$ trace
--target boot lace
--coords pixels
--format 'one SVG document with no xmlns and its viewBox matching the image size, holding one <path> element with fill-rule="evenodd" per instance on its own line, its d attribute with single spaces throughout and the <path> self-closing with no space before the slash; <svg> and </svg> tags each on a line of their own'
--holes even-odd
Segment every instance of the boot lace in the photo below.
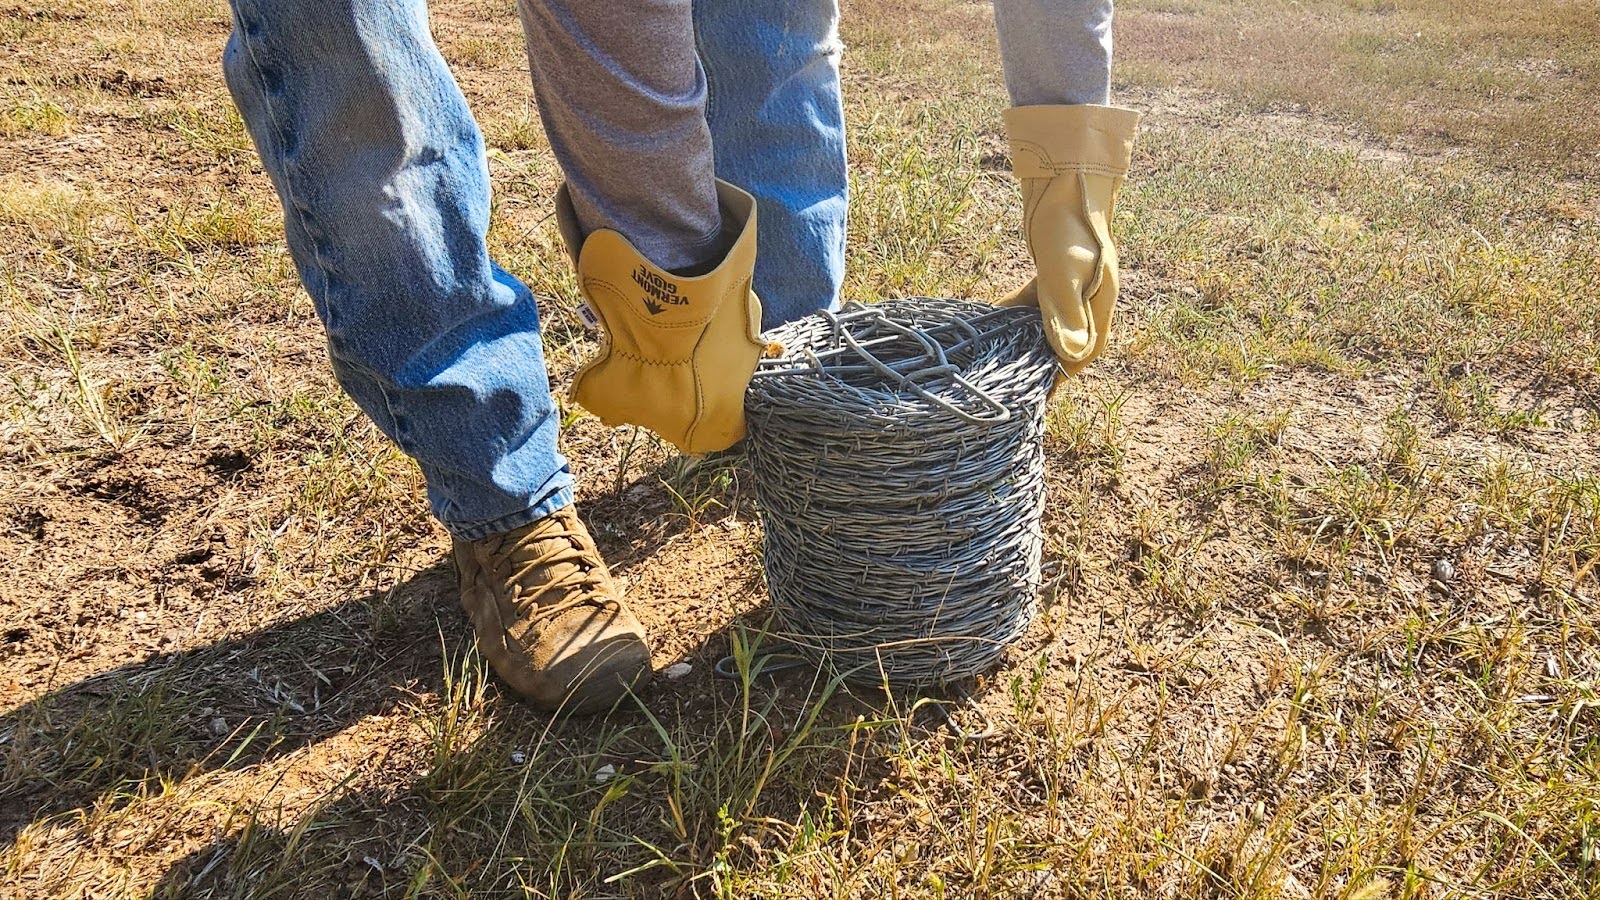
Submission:
<svg viewBox="0 0 1600 900">
<path fill-rule="evenodd" d="M 507 583 L 511 591 L 510 603 L 519 615 L 533 621 L 547 620 L 571 609 L 588 605 L 604 607 L 611 602 L 603 569 L 594 551 L 586 550 L 577 518 L 555 515 L 528 527 L 507 533 L 491 551 L 495 556 L 504 558 L 511 568 Z"/>
</svg>

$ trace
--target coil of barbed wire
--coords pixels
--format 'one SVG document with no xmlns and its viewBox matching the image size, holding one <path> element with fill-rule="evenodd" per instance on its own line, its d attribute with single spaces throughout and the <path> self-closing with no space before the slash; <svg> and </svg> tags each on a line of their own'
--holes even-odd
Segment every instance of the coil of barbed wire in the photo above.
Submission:
<svg viewBox="0 0 1600 900">
<path fill-rule="evenodd" d="M 934 687 L 991 670 L 1035 617 L 1040 579 L 1044 417 L 1048 396 L 1058 370 L 1037 311 L 949 299 L 913 298 L 820 313 L 774 330 L 767 337 L 784 348 L 780 356 L 762 361 L 746 395 L 747 451 L 765 531 L 764 566 L 777 637 L 851 681 L 902 688 Z"/>
</svg>

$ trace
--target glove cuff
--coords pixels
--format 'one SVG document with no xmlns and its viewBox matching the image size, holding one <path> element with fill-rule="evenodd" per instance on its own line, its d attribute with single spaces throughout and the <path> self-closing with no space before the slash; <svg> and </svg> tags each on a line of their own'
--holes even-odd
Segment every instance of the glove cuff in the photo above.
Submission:
<svg viewBox="0 0 1600 900">
<path fill-rule="evenodd" d="M 1010 143 L 1013 172 L 1019 178 L 1052 178 L 1068 172 L 1083 172 L 1118 178 L 1125 177 L 1131 164 L 1132 146 L 1140 115 L 1136 110 L 1100 105 L 1043 105 L 1014 107 L 1004 112 L 1003 119 Z"/>
</svg>

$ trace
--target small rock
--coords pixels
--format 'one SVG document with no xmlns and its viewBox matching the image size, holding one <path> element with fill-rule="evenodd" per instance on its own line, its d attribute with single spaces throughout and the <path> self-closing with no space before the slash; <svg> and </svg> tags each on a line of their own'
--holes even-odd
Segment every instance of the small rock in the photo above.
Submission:
<svg viewBox="0 0 1600 900">
<path fill-rule="evenodd" d="M 209 727 L 213 734 L 220 737 L 228 734 L 229 730 L 226 720 L 222 716 L 212 717 L 209 723 Z"/>
<path fill-rule="evenodd" d="M 616 767 L 610 763 L 597 769 L 595 776 L 595 781 L 602 784 L 607 782 L 616 776 Z"/>
<path fill-rule="evenodd" d="M 513 750 L 510 755 L 510 761 L 515 765 L 522 765 L 526 763 L 528 757 L 526 753 L 520 750 Z"/>
<path fill-rule="evenodd" d="M 679 662 L 671 665 L 666 668 L 663 673 L 668 680 L 678 680 L 684 678 L 692 672 L 693 667 L 690 663 L 684 662 Z"/>
<path fill-rule="evenodd" d="M 1431 572 L 1432 578 L 1441 583 L 1449 583 L 1453 578 L 1455 573 L 1453 565 L 1446 559 L 1441 558 L 1434 561 L 1432 565 Z"/>
</svg>

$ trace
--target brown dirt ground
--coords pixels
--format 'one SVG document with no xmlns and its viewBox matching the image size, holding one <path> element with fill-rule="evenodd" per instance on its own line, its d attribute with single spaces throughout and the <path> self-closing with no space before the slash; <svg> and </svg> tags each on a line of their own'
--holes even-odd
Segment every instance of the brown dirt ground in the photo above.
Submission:
<svg viewBox="0 0 1600 900">
<path fill-rule="evenodd" d="M 149 423 L 117 449 L 60 421 L 0 435 L 0 714 L 67 721 L 96 703 L 99 687 L 165 677 L 208 698 L 171 743 L 189 754 L 149 762 L 182 782 L 166 822 L 147 803 L 140 821 L 119 821 L 114 797 L 35 784 L 0 798 L 0 832 L 8 842 L 45 812 L 104 808 L 87 842 L 105 880 L 81 883 L 84 897 L 147 888 L 162 878 L 205 869 L 232 798 L 272 787 L 286 822 L 351 778 L 374 816 L 365 839 L 380 847 L 389 822 L 418 814 L 403 803 L 403 785 L 426 766 L 424 749 L 395 709 L 442 689 L 440 660 L 468 640 L 452 595 L 446 536 L 425 514 L 415 475 L 336 394 L 308 303 L 282 279 L 263 287 L 224 265 L 192 287 L 193 274 L 158 266 L 145 284 L 117 284 L 114 267 L 84 275 L 51 258 L 47 242 L 4 258 L 48 283 L 65 309 L 87 285 L 127 300 L 92 338 L 94 376 L 111 385 L 124 416 Z M 1016 658 L 1058 647 L 1041 703 L 1056 716 L 1075 717 L 1086 679 L 1129 720 L 1154 730 L 1104 737 L 1148 765 L 1129 775 L 1123 799 L 1151 790 L 1271 802 L 1276 790 L 1271 734 L 1289 714 L 1286 668 L 1303 661 L 1388 652 L 1399 609 L 1470 609 L 1474 621 L 1553 600 L 1532 590 L 1531 562 L 1493 543 L 1402 544 L 1388 564 L 1330 589 L 1313 558 L 1262 560 L 1280 530 L 1256 508 L 1205 490 L 1206 450 L 1222 413 L 1288 417 L 1272 457 L 1308 484 L 1381 452 L 1383 415 L 1420 397 L 1418 377 L 1303 375 L 1239 387 L 1193 387 L 1110 360 L 1075 390 L 1085 400 L 1132 393 L 1121 414 L 1126 455 L 1115 469 L 1065 442 L 1054 443 L 1047 529 L 1052 549 L 1052 604 Z M 227 23 L 209 5 L 175 24 L 159 46 L 114 54 L 92 42 L 24 41 L 0 72 L 50 71 L 79 102 L 70 136 L 17 135 L 0 142 L 0 174 L 68 184 L 105 199 L 106 233 L 128 244 L 107 255 L 146 253 L 136 229 L 196 197 L 231 197 L 270 210 L 271 192 L 245 147 L 201 154 L 182 139 L 185 114 L 226 115 L 216 64 Z M 725 688 L 709 675 L 733 622 L 760 620 L 759 526 L 743 496 L 691 518 L 663 485 L 670 454 L 649 440 L 619 475 L 619 434 L 582 419 L 563 438 L 581 479 L 580 505 L 652 635 L 658 668 L 686 659 L 694 673 L 645 692 L 651 708 L 687 710 Z M 528 114 L 519 58 L 470 55 L 474 38 L 505 46 L 512 23 L 498 4 L 438 2 L 435 25 L 481 118 L 505 122 Z M 504 185 L 516 185 L 498 226 L 503 240 L 550 241 L 545 202 L 555 185 L 536 133 L 495 165 Z M 1484 459 L 1506 451 L 1551 469 L 1600 458 L 1594 433 L 1499 437 L 1430 424 L 1435 449 Z M 199 403 L 163 372 L 164 337 L 228 345 L 227 397 Z M 1164 542 L 1197 541 L 1185 578 L 1220 599 L 1221 609 L 1194 610 L 1139 590 L 1140 560 Z M 43 29 L 142 10 L 143 4 L 74 2 L 0 7 L 0 19 L 37 19 Z M 252 767 L 224 766 L 217 752 L 254 723 L 288 716 L 275 744 L 243 751 Z M 1198 122 L 1208 101 L 1179 91 L 1136 98 L 1161 117 Z M 1380 795 L 1416 776 L 1417 761 L 1399 742 L 1359 775 L 1390 775 Z M 1292 608 L 1295 597 L 1368 608 L 1372 617 L 1307 619 Z M 224 250 L 253 265 L 280 251 L 272 236 Z M 585 345 L 552 354 L 555 388 L 563 390 Z M 1341 140 L 1286 115 L 1272 125 L 1317 140 Z M 1429 565 L 1441 557 L 1455 561 L 1456 584 L 1432 584 Z M 29 840 L 86 839 L 70 818 Z M 1353 778 L 1332 755 L 1302 778 Z M 1134 304 L 1158 288 L 1132 272 L 1127 289 Z M 1210 814 L 1220 826 L 1250 811 L 1222 802 Z M 891 78 L 861 75 L 850 88 L 881 90 Z M 216 797 L 214 818 L 196 817 L 196 798 Z M 5 349 L 46 357 L 41 338 Z M 581 746 L 586 725 L 572 724 L 561 737 Z M 999 717 L 1007 701 L 997 691 L 983 701 Z M 182 298 L 177 316 L 160 308 L 173 291 Z M 1006 749 L 985 750 L 1003 772 Z M 294 397 L 319 411 L 297 413 Z"/>
</svg>

